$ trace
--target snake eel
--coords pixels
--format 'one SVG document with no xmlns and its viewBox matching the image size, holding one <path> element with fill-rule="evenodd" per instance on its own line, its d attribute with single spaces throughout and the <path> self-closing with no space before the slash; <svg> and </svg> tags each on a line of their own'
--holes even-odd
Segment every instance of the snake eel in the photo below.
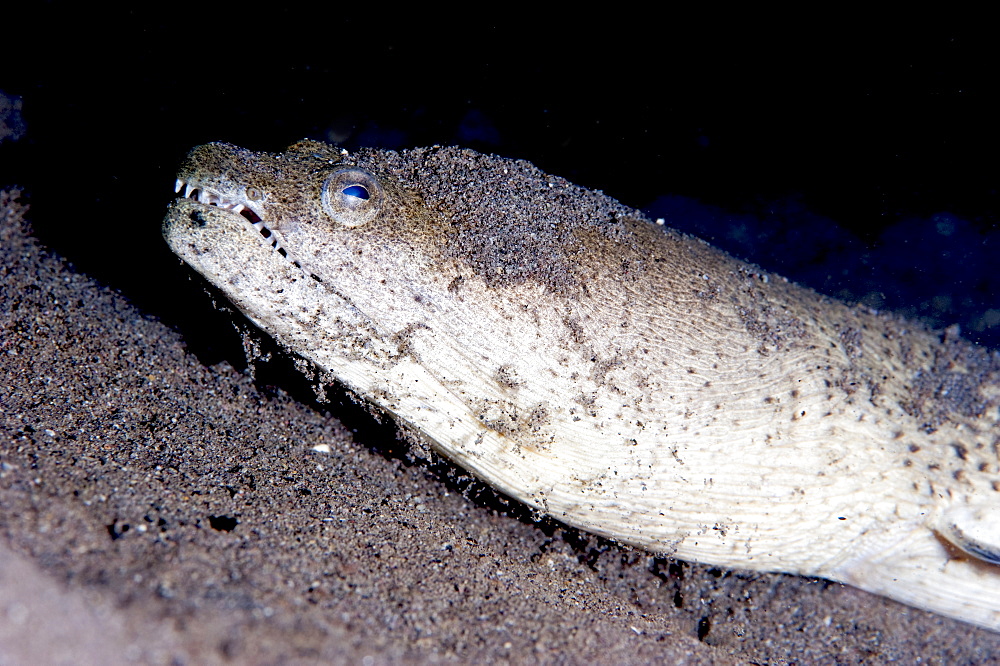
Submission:
<svg viewBox="0 0 1000 666">
<path fill-rule="evenodd" d="M 279 153 L 254 152 L 221 142 L 195 147 L 182 165 L 162 231 L 173 251 L 222 291 L 259 328 L 398 422 L 411 440 L 430 447 L 506 494 L 559 521 L 651 552 L 720 566 L 823 577 L 1000 632 L 1000 355 L 918 324 L 825 297 L 649 220 L 600 192 L 584 189 L 526 163 L 453 147 L 348 151 L 306 139 Z"/>
</svg>

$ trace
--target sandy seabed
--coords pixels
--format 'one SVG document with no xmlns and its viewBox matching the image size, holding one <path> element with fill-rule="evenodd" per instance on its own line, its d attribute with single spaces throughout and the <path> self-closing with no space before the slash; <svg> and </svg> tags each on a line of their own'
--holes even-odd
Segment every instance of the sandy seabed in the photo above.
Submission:
<svg viewBox="0 0 1000 666">
<path fill-rule="evenodd" d="M 209 368 L 187 351 L 180 335 L 44 250 L 31 235 L 22 205 L 3 192 L 0 205 L 0 663 L 407 663 L 411 662 L 576 663 L 984 663 L 1000 657 L 1000 636 L 823 580 L 730 571 L 654 557 L 549 523 L 536 524 L 465 484 L 434 467 L 383 453 L 385 442 L 357 441 L 338 419 L 272 390 L 262 390 L 226 362 Z"/>
</svg>

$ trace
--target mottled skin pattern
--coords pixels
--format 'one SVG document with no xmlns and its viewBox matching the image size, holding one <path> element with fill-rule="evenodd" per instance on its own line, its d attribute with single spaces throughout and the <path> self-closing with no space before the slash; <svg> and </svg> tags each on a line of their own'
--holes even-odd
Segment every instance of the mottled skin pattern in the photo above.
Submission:
<svg viewBox="0 0 1000 666">
<path fill-rule="evenodd" d="M 697 239 L 659 227 L 608 197 L 545 174 L 528 164 L 454 148 L 348 152 L 305 140 L 281 154 L 255 153 L 221 143 L 194 148 L 179 173 L 182 196 L 168 211 L 163 232 L 173 250 L 224 292 L 256 325 L 400 422 L 406 431 L 514 498 L 569 524 L 652 551 L 716 565 L 826 577 L 1000 631 L 1000 470 L 997 465 L 1000 359 L 950 335 L 831 300 L 729 256 Z"/>
</svg>

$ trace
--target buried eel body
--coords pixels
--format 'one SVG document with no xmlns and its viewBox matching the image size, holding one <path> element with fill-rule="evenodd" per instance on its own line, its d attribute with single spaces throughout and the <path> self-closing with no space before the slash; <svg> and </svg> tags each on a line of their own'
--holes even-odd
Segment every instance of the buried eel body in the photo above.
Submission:
<svg viewBox="0 0 1000 666">
<path fill-rule="evenodd" d="M 177 175 L 179 193 L 164 222 L 164 234 L 173 251 L 220 289 L 260 328 L 398 421 L 405 431 L 513 498 L 570 525 L 654 552 L 714 565 L 825 577 L 1000 632 L 999 358 L 958 338 L 830 299 L 733 258 L 702 241 L 658 226 L 606 196 L 542 173 L 530 164 L 453 148 L 347 152 L 318 142 L 303 141 L 278 154 L 256 153 L 222 143 L 195 147 Z"/>
</svg>

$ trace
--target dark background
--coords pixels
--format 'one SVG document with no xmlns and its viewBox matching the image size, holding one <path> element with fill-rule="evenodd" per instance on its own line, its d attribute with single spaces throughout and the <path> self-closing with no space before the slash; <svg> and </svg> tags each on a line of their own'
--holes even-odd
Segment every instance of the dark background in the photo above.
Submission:
<svg viewBox="0 0 1000 666">
<path fill-rule="evenodd" d="M 859 16 L 677 16 L 603 6 L 601 14 L 579 17 L 497 5 L 465 6 L 466 17 L 439 9 L 399 16 L 388 5 L 331 5 L 322 11 L 281 4 L 263 10 L 198 6 L 78 8 L 57 3 L 36 3 L 29 12 L 6 12 L 7 47 L 0 70 L 0 91 L 23 98 L 24 137 L 0 143 L 0 185 L 24 185 L 38 236 L 80 270 L 102 281 L 195 340 L 212 310 L 209 301 L 165 246 L 158 231 L 180 159 L 195 144 L 221 139 L 258 150 L 277 150 L 302 137 L 395 149 L 428 144 L 457 144 L 532 161 L 545 170 L 606 193 L 757 263 L 835 296 L 920 317 L 939 328 L 959 322 L 965 335 L 986 345 L 1000 347 L 1000 315 L 994 257 L 999 246 L 997 164 L 1000 142 L 996 38 L 984 18 L 927 16 L 921 27 Z"/>
</svg>

